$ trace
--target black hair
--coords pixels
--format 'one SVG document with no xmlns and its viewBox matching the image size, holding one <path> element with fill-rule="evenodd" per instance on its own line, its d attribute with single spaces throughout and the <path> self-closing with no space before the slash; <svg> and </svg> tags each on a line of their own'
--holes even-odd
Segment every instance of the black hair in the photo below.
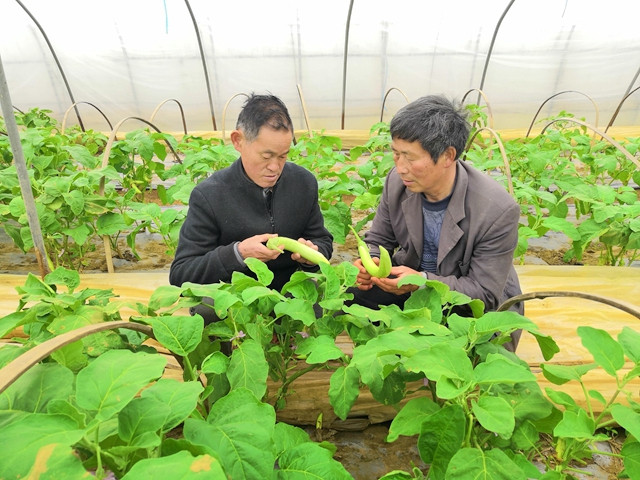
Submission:
<svg viewBox="0 0 640 480">
<path fill-rule="evenodd" d="M 465 149 L 470 131 L 470 126 L 467 120 L 467 113 L 462 105 L 449 100 L 441 95 L 428 95 L 415 100 L 398 111 L 391 121 L 390 126 L 391 137 L 411 142 L 418 141 L 423 149 L 429 153 L 435 163 L 449 146 L 455 148 L 457 160 Z"/>
<path fill-rule="evenodd" d="M 252 93 L 244 104 L 237 121 L 236 128 L 242 130 L 248 142 L 253 142 L 258 136 L 260 128 L 266 125 L 270 128 L 277 131 L 284 130 L 289 130 L 293 133 L 293 127 L 291 119 L 287 109 L 283 102 L 277 97 L 273 95 L 257 95 Z"/>
</svg>

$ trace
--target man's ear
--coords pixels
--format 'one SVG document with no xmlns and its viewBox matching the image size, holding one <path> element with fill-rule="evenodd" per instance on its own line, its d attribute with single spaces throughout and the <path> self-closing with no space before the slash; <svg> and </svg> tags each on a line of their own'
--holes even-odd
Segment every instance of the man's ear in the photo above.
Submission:
<svg viewBox="0 0 640 480">
<path fill-rule="evenodd" d="M 457 157 L 457 153 L 455 147 L 451 146 L 448 146 L 442 154 L 439 160 L 440 161 L 444 161 L 445 167 L 448 167 L 455 164 L 455 161 Z"/>
<path fill-rule="evenodd" d="M 244 133 L 240 130 L 235 130 L 230 133 L 230 138 L 235 149 L 239 152 L 241 152 L 241 150 L 242 146 L 245 141 Z"/>
</svg>

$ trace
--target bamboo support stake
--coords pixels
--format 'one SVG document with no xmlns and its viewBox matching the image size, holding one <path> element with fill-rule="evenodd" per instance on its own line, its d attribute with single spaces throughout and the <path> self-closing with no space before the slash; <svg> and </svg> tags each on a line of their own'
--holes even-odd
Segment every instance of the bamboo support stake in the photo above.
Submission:
<svg viewBox="0 0 640 480">
<path fill-rule="evenodd" d="M 29 226 L 35 247 L 35 251 L 42 279 L 50 272 L 47 260 L 48 258 L 45 247 L 40 224 L 32 191 L 25 159 L 21 144 L 18 128 L 15 119 L 7 82 L 1 56 L 0 59 L 0 103 L 5 122 L 11 148 L 25 206 Z"/>
<path fill-rule="evenodd" d="M 309 117 L 308 116 L 305 102 L 304 98 L 300 84 L 297 84 L 297 88 L 302 108 L 304 117 L 308 132 L 309 136 L 309 138 L 313 138 L 313 134 L 310 125 Z"/>
</svg>

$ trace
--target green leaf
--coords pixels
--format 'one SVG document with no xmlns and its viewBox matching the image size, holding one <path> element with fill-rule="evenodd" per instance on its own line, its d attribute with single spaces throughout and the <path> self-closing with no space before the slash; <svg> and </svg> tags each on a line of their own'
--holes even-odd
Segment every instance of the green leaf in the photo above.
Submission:
<svg viewBox="0 0 640 480">
<path fill-rule="evenodd" d="M 464 349 L 452 347 L 449 343 L 439 343 L 432 346 L 429 350 L 421 351 L 414 355 L 405 362 L 405 367 L 408 372 L 423 372 L 427 377 L 438 381 L 442 377 L 466 382 L 470 382 L 473 377 L 472 370 L 472 364 Z"/>
<path fill-rule="evenodd" d="M 38 451 L 34 464 L 28 474 L 28 479 L 47 480 L 77 480 L 86 479 L 91 476 L 84 468 L 80 459 L 70 446 L 52 443 L 41 447 Z"/>
<path fill-rule="evenodd" d="M 124 408 L 142 388 L 161 376 L 167 361 L 165 357 L 155 354 L 150 354 L 143 352 L 133 353 L 126 350 L 109 350 L 97 358 L 77 374 L 77 385 L 76 400 L 79 406 L 87 410 L 94 412 L 97 419 L 104 420 L 108 419 Z"/>
<path fill-rule="evenodd" d="M 274 310 L 278 318 L 285 315 L 289 315 L 292 319 L 302 321 L 307 326 L 311 326 L 316 320 L 316 316 L 312 304 L 304 299 L 288 299 L 275 305 Z"/>
<path fill-rule="evenodd" d="M 74 270 L 69 270 L 63 267 L 58 267 L 52 272 L 46 275 L 44 279 L 45 283 L 49 284 L 62 285 L 66 286 L 71 294 L 80 284 L 80 276 L 78 272 Z"/>
<path fill-rule="evenodd" d="M 149 308 L 154 311 L 156 311 L 161 308 L 165 308 L 173 305 L 180 299 L 183 289 L 172 285 L 165 285 L 157 288 L 152 294 L 149 300 Z"/>
<path fill-rule="evenodd" d="M 18 312 L 14 312 L 1 318 L 0 319 L 0 338 L 5 336 L 16 328 L 20 326 L 30 322 L 33 320 L 33 316 L 28 316 L 26 311 L 20 311 Z"/>
<path fill-rule="evenodd" d="M 510 405 L 503 399 L 499 397 L 484 396 L 480 396 L 477 403 L 472 400 L 472 410 L 481 426 L 487 430 L 495 433 L 505 438 L 509 438 L 511 435 L 515 426 L 515 421 L 514 412 Z"/>
<path fill-rule="evenodd" d="M 79 428 L 85 428 L 86 415 L 80 412 L 76 407 L 66 400 L 57 399 L 49 402 L 47 406 L 47 413 L 51 415 L 63 415 L 69 418 L 75 422 Z"/>
<path fill-rule="evenodd" d="M 636 480 L 640 478 L 640 443 L 636 442 L 631 442 L 624 445 L 620 453 L 623 455 L 624 459 L 623 458 L 624 463 L 625 471 L 631 480 Z"/>
<path fill-rule="evenodd" d="M 422 460 L 426 463 L 431 464 L 430 474 L 434 480 L 441 480 L 445 478 L 445 473 L 450 462 L 460 449 L 464 439 L 466 418 L 461 405 L 449 405 L 436 412 L 423 421 L 418 442 L 418 449 Z"/>
<path fill-rule="evenodd" d="M 572 397 L 564 392 L 558 391 L 552 389 L 547 387 L 545 390 L 550 400 L 555 403 L 563 406 L 570 411 L 577 412 L 580 408 Z"/>
<path fill-rule="evenodd" d="M 201 340 L 204 328 L 204 320 L 199 316 L 161 316 L 150 319 L 154 335 L 161 344 L 172 352 L 181 356 L 185 356 L 192 352 L 197 347 Z"/>
<path fill-rule="evenodd" d="M 318 364 L 344 357 L 344 355 L 340 348 L 336 346 L 335 339 L 327 335 L 321 335 L 317 337 L 310 337 L 300 342 L 295 354 L 302 356 L 306 356 L 306 363 L 311 364 Z"/>
<path fill-rule="evenodd" d="M 527 480 L 524 472 L 504 453 L 498 449 L 486 451 L 474 448 L 462 448 L 450 461 L 446 473 L 447 480 L 467 480 L 472 479 L 495 480 Z"/>
<path fill-rule="evenodd" d="M 164 431 L 169 431 L 184 421 L 196 408 L 199 396 L 205 388 L 198 382 L 180 382 L 174 379 L 162 378 L 141 393 L 141 398 L 154 398 L 170 408 L 170 411 L 162 427 Z"/>
<path fill-rule="evenodd" d="M 274 437 L 273 437 L 276 449 L 276 455 L 279 456 L 284 452 L 298 445 L 311 441 L 308 433 L 301 428 L 280 422 L 274 426 Z"/>
<path fill-rule="evenodd" d="M 527 420 L 516 428 L 511 438 L 513 443 L 517 449 L 526 451 L 530 450 L 536 446 L 540 440 L 540 435 L 535 425 L 531 421 Z"/>
<path fill-rule="evenodd" d="M 315 479 L 326 479 L 347 480 L 353 478 L 340 463 L 333 459 L 331 452 L 315 443 L 308 442 L 297 445 L 285 451 L 278 459 L 278 469 L 275 473 L 275 479 L 280 480 Z"/>
<path fill-rule="evenodd" d="M 275 422 L 275 410 L 268 404 L 262 403 L 248 389 L 240 388 L 232 391 L 213 405 L 207 422 L 190 418 L 185 421 L 184 432 L 185 438 L 195 444 L 209 447 L 220 456 L 225 471 L 229 478 L 261 480 L 272 477 L 275 460 L 275 446 L 272 439 Z"/>
<path fill-rule="evenodd" d="M 108 212 L 101 215 L 97 218 L 96 225 L 97 229 L 95 234 L 102 236 L 104 235 L 111 236 L 127 230 L 130 228 L 126 223 L 122 214 L 120 214 L 113 212 Z"/>
<path fill-rule="evenodd" d="M 597 368 L 597 364 L 593 363 L 592 364 L 574 365 L 565 365 L 541 364 L 541 368 L 546 379 L 557 385 L 562 385 L 573 380 L 579 382 L 584 375 L 589 371 Z"/>
<path fill-rule="evenodd" d="M 389 434 L 384 441 L 393 442 L 401 435 L 406 436 L 412 436 L 420 433 L 422 422 L 433 414 L 440 410 L 440 406 L 431 399 L 427 397 L 419 397 L 413 399 L 406 403 L 402 409 L 394 418 L 389 428 Z"/>
<path fill-rule="evenodd" d="M 270 285 L 273 280 L 274 276 L 273 272 L 267 267 L 265 263 L 257 259 L 251 257 L 244 260 L 251 271 L 256 274 L 257 279 L 262 285 L 266 286 Z"/>
<path fill-rule="evenodd" d="M 17 381 L 0 395 L 0 410 L 16 410 L 34 413 L 47 413 L 47 405 L 54 400 L 67 400 L 74 392 L 74 374 L 67 368 L 56 363 L 36 364 L 19 377 Z"/>
<path fill-rule="evenodd" d="M 345 367 L 341 366 L 330 376 L 330 385 L 328 393 L 329 397 L 329 402 L 333 408 L 335 413 L 340 419 L 345 420 L 348 414 L 353 406 L 359 395 L 359 375 L 358 370 L 352 365 Z"/>
<path fill-rule="evenodd" d="M 578 335 L 581 337 L 583 346 L 590 352 L 596 362 L 611 376 L 616 377 L 616 372 L 624 366 L 624 352 L 622 346 L 613 339 L 606 331 L 586 326 L 580 326 L 577 330 Z"/>
<path fill-rule="evenodd" d="M 230 361 L 230 358 L 226 355 L 218 351 L 212 353 L 203 360 L 201 368 L 202 373 L 209 374 L 219 374 L 226 373 L 228 369 Z"/>
<path fill-rule="evenodd" d="M 498 332 L 505 332 L 520 329 L 528 331 L 537 332 L 539 329 L 535 323 L 513 311 L 505 311 L 503 312 L 488 312 L 476 320 L 476 330 L 479 335 Z"/>
<path fill-rule="evenodd" d="M 615 421 L 629 433 L 637 439 L 640 439 L 640 414 L 628 407 L 618 404 L 614 404 L 611 410 L 611 413 Z"/>
<path fill-rule="evenodd" d="M 528 460 L 526 456 L 521 453 L 515 454 L 509 450 L 504 450 L 505 454 L 520 468 L 528 479 L 538 479 L 543 475 L 538 469 L 532 462 Z"/>
<path fill-rule="evenodd" d="M 87 358 L 83 352 L 84 346 L 83 341 L 79 340 L 63 347 L 51 353 L 51 356 L 57 363 L 66 367 L 75 372 L 79 371 L 87 365 Z"/>
<path fill-rule="evenodd" d="M 534 337 L 538 344 L 542 354 L 545 361 L 548 361 L 552 359 L 554 355 L 560 351 L 559 347 L 557 344 L 550 336 L 538 333 L 530 332 Z"/>
<path fill-rule="evenodd" d="M 238 348 L 233 350 L 227 374 L 232 390 L 243 387 L 249 389 L 258 398 L 262 398 L 266 392 L 267 387 L 266 383 L 268 375 L 269 367 L 262 348 L 256 341 L 249 339 L 243 342 Z"/>
<path fill-rule="evenodd" d="M 170 407 L 152 397 L 146 397 L 136 398 L 126 405 L 118 415 L 118 433 L 121 439 L 130 445 L 135 439 L 148 432 L 156 432 L 162 428 L 171 411 Z"/>
<path fill-rule="evenodd" d="M 514 363 L 503 356 L 498 354 L 488 354 L 486 362 L 478 364 L 474 371 L 475 381 L 480 384 L 493 383 L 508 383 L 506 384 L 536 381 L 536 376 L 524 367 Z"/>
<path fill-rule="evenodd" d="M 4 460 L 0 463 L 0 478 L 5 479 L 24 478 L 33 466 L 40 447 L 52 444 L 61 444 L 67 446 L 73 445 L 81 439 L 85 432 L 77 428 L 77 423 L 67 417 L 58 415 L 50 415 L 42 413 L 32 413 L 21 417 L 6 425 L 0 429 L 0 451 Z"/>
<path fill-rule="evenodd" d="M 640 363 L 640 333 L 637 332 L 626 326 L 625 326 L 619 334 L 618 337 L 618 341 L 622 347 L 624 352 L 631 361 L 637 364 Z"/>
<path fill-rule="evenodd" d="M 576 413 L 567 410 L 563 414 L 563 418 L 554 429 L 554 436 L 567 438 L 586 439 L 599 439 L 593 435 L 595 430 L 595 423 L 588 415 L 586 411 L 581 409 Z"/>
<path fill-rule="evenodd" d="M 131 469 L 121 480 L 155 480 L 161 478 L 165 478 L 175 480 L 227 480 L 227 477 L 219 461 L 215 458 L 205 454 L 194 458 L 189 452 L 183 451 L 166 457 L 143 459 L 136 463 Z"/>
<path fill-rule="evenodd" d="M 82 145 L 76 145 L 74 146 L 63 146 L 62 149 L 68 151 L 72 158 L 79 163 L 88 169 L 91 170 L 95 169 L 98 164 L 98 158 L 92 156 L 92 155 L 86 147 Z"/>
</svg>

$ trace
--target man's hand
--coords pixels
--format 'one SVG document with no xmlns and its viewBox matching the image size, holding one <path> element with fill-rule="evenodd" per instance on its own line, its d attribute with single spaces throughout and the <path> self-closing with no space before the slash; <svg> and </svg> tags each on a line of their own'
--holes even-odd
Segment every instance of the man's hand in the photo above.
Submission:
<svg viewBox="0 0 640 480">
<path fill-rule="evenodd" d="M 361 259 L 359 258 L 353 262 L 353 265 L 357 267 L 359 270 L 356 281 L 357 288 L 364 291 L 369 290 L 373 287 L 372 278 L 370 274 L 366 270 L 362 263 Z M 379 264 L 379 258 L 373 257 L 372 259 L 374 263 Z"/>
<path fill-rule="evenodd" d="M 314 263 L 309 261 L 304 258 L 298 253 L 292 253 L 291 258 L 293 260 L 306 265 L 317 265 Z M 298 239 L 298 243 L 299 242 L 317 251 L 318 251 L 318 246 L 313 243 L 312 242 L 301 237 L 301 238 Z"/>
<path fill-rule="evenodd" d="M 270 238 L 278 235 L 273 234 L 262 234 L 249 237 L 238 244 L 238 250 L 243 259 L 250 258 L 255 258 L 264 262 L 275 259 L 280 255 L 280 252 L 276 250 L 272 250 L 266 247 L 265 242 Z"/>
<path fill-rule="evenodd" d="M 396 266 L 391 269 L 390 277 L 384 278 L 378 278 L 372 277 L 371 281 L 380 288 L 388 293 L 392 293 L 397 295 L 401 295 L 412 292 L 418 289 L 418 286 L 414 285 L 405 285 L 401 287 L 397 286 L 399 280 L 408 275 L 420 275 L 420 272 L 405 266 Z"/>
</svg>

